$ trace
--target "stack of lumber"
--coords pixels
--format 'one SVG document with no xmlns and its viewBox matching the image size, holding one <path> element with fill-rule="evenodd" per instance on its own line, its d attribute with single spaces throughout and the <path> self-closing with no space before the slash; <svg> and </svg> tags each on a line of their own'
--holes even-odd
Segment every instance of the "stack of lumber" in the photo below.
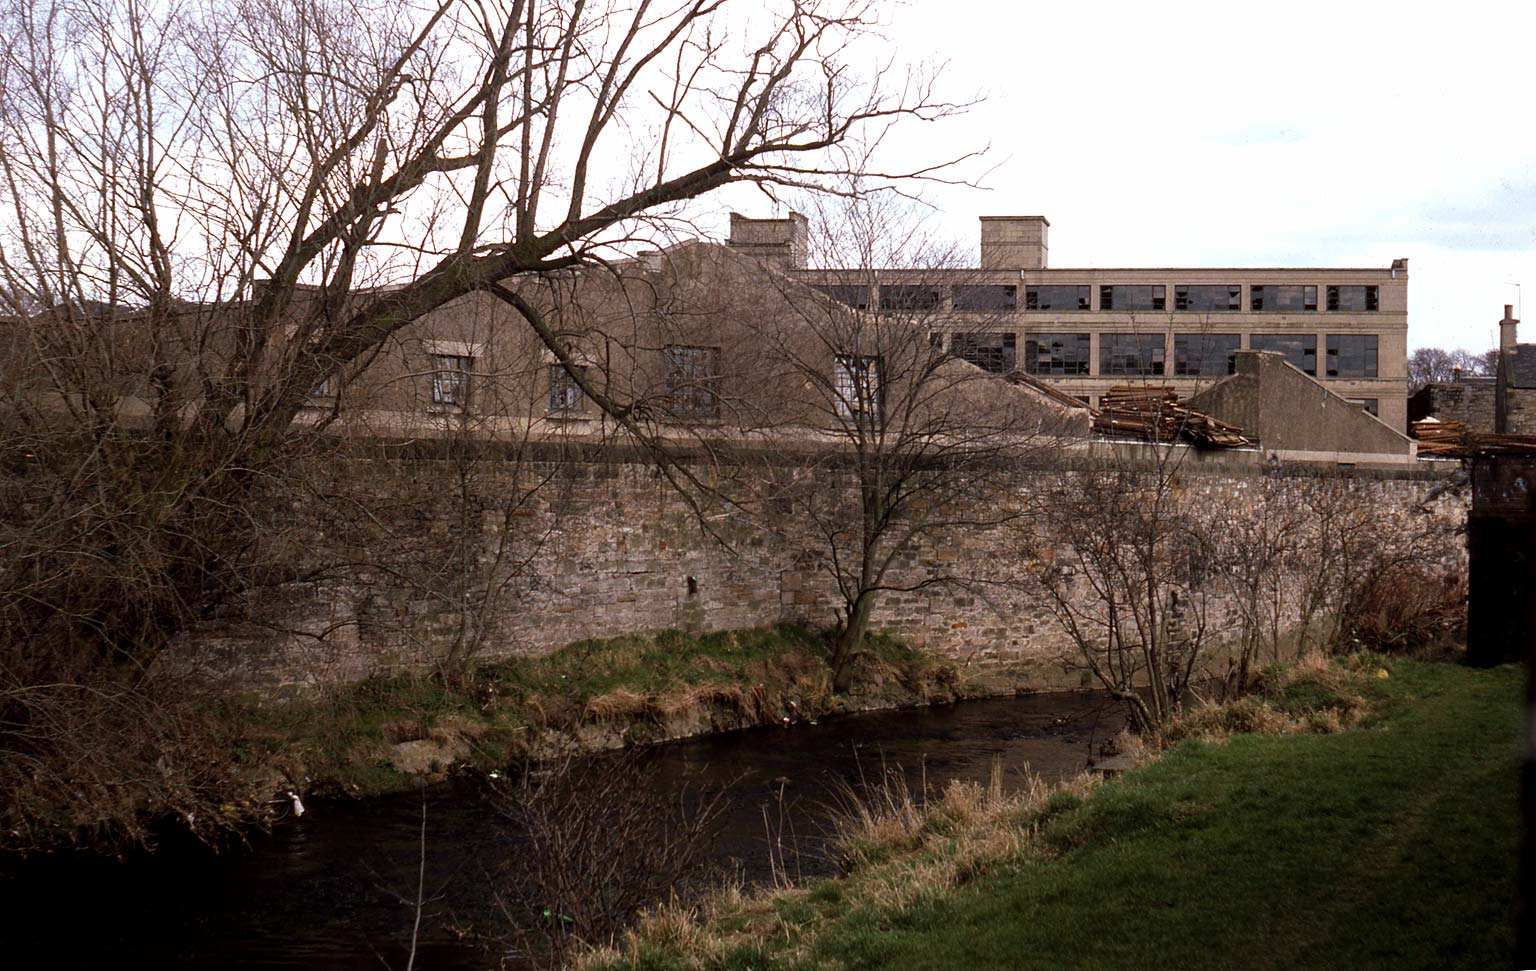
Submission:
<svg viewBox="0 0 1536 971">
<path fill-rule="evenodd" d="M 1465 455 L 1468 429 L 1464 422 L 1425 419 L 1410 424 L 1410 435 L 1418 441 L 1418 454 L 1422 456 L 1434 456 L 1457 457 Z"/>
<path fill-rule="evenodd" d="M 1463 422 L 1426 419 L 1410 424 L 1410 433 L 1418 442 L 1418 451 L 1421 456 L 1454 457 L 1465 458 L 1480 450 L 1504 452 L 1536 452 L 1536 435 L 1475 433 Z"/>
<path fill-rule="evenodd" d="M 1502 452 L 1527 452 L 1536 453 L 1536 435 L 1510 434 L 1486 434 L 1472 433 L 1467 436 L 1468 451 L 1477 450 L 1486 450 Z"/>
<path fill-rule="evenodd" d="M 1113 388 L 1101 398 L 1100 409 L 1093 422 L 1093 430 L 1101 434 L 1152 441 L 1183 441 L 1206 447 L 1239 447 L 1255 444 L 1243 435 L 1240 428 L 1180 405 L 1177 392 L 1171 387 L 1132 386 Z"/>
</svg>

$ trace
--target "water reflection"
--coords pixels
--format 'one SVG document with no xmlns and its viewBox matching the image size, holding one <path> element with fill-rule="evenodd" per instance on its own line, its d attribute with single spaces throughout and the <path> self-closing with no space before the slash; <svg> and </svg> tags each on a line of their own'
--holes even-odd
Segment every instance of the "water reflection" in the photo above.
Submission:
<svg viewBox="0 0 1536 971">
<path fill-rule="evenodd" d="M 35 861 L 0 877 L 10 956 L 43 953 L 52 966 L 109 960 L 116 964 L 195 969 L 236 968 L 372 969 L 405 967 L 412 924 L 423 804 L 427 813 L 426 909 L 416 968 L 455 969 L 495 967 L 504 954 L 474 941 L 473 931 L 505 926 L 493 898 L 498 874 L 516 874 L 519 842 L 472 783 L 437 786 L 423 793 L 358 802 L 311 803 L 307 813 L 218 856 L 173 834 L 159 855 L 120 863 L 88 859 Z M 995 757 L 1004 767 L 1005 785 L 1017 786 L 1027 770 L 1054 780 L 1082 770 L 1091 749 L 1121 727 L 1118 710 L 1099 695 L 1053 694 L 969 702 L 947 707 L 856 715 L 782 729 L 760 729 L 664 745 L 647 754 L 647 784 L 669 792 L 732 784 L 711 861 L 754 882 L 769 879 L 769 839 L 786 849 L 789 873 L 807 877 L 833 872 L 824 847 L 826 809 L 839 785 L 878 780 L 884 769 L 900 770 L 914 786 L 940 787 L 951 778 L 985 782 Z"/>
</svg>

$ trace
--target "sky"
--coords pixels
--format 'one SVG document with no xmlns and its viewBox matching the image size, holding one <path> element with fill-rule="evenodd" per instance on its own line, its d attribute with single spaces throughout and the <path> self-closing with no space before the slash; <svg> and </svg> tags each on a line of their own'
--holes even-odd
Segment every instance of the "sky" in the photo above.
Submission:
<svg viewBox="0 0 1536 971">
<path fill-rule="evenodd" d="M 901 159 L 986 147 L 985 162 L 967 171 L 985 187 L 930 187 L 938 232 L 974 247 L 981 215 L 1044 214 L 1050 221 L 1050 267 L 1303 266 L 1387 267 L 1394 258 L 1409 257 L 1409 345 L 1483 350 L 1494 345 L 1503 303 L 1522 305 L 1523 286 L 1536 287 L 1536 70 L 1525 59 L 1536 30 L 1536 4 L 1525 2 L 1383 3 L 1346 0 L 1267 3 L 1000 2 L 992 0 L 919 0 L 887 11 L 882 50 L 912 61 L 946 62 L 941 92 L 957 100 L 979 95 L 983 100 L 961 119 L 902 128 L 889 148 Z M 768 216 L 771 205 L 757 197 L 746 214 Z M 1536 320 L 1521 336 L 1536 341 Z"/>
</svg>

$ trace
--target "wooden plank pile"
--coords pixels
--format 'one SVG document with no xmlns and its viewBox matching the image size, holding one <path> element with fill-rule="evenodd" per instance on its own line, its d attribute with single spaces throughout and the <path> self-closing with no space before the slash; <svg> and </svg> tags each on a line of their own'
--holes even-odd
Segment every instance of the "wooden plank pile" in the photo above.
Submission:
<svg viewBox="0 0 1536 971">
<path fill-rule="evenodd" d="M 1466 424 L 1462 422 L 1428 419 L 1410 423 L 1410 435 L 1418 441 L 1418 455 L 1425 456 L 1461 457 L 1465 455 L 1468 429 Z"/>
<path fill-rule="evenodd" d="M 1467 437 L 1467 447 L 1469 452 L 1483 449 L 1503 452 L 1525 452 L 1536 453 L 1536 435 L 1512 434 L 1492 434 L 1470 433 Z"/>
<path fill-rule="evenodd" d="M 1243 435 L 1240 428 L 1180 405 L 1178 394 L 1173 388 L 1164 386 L 1121 386 L 1113 388 L 1102 397 L 1099 411 L 1093 420 L 1093 430 L 1101 434 L 1151 441 L 1183 441 L 1205 447 L 1240 447 L 1256 444 Z"/>
<path fill-rule="evenodd" d="M 1500 434 L 1474 432 L 1463 422 L 1428 419 L 1411 423 L 1409 434 L 1418 441 L 1418 455 L 1427 456 L 1464 458 L 1479 450 L 1485 449 L 1506 452 L 1536 452 L 1536 435 Z"/>
</svg>

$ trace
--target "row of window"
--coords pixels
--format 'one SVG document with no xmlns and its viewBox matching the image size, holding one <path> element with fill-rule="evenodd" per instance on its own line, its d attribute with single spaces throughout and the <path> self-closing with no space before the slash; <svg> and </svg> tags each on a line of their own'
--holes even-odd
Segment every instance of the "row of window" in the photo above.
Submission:
<svg viewBox="0 0 1536 971">
<path fill-rule="evenodd" d="M 1260 285 L 1249 286 L 1249 311 L 1307 313 L 1318 310 L 1318 285 Z M 1181 312 L 1242 311 L 1242 285 L 1179 285 L 1174 287 L 1173 310 Z M 1167 309 L 1166 285 L 1103 285 L 1099 287 L 1099 311 L 1163 311 Z M 1017 310 L 1017 285 L 971 284 L 950 287 L 951 307 L 958 311 L 996 312 Z M 1024 287 L 1024 310 L 1062 312 L 1088 311 L 1092 309 L 1090 285 L 1034 285 Z M 877 307 L 882 311 L 935 311 L 941 308 L 944 288 L 935 285 L 889 284 L 878 287 Z M 1339 312 L 1373 312 L 1379 309 L 1379 287 L 1372 285 L 1329 285 L 1324 288 L 1325 310 Z M 816 288 L 838 302 L 863 311 L 871 308 L 871 287 L 863 285 L 820 285 Z"/>
<path fill-rule="evenodd" d="M 1167 371 L 1165 338 L 1159 334 L 1101 334 L 1099 338 L 1099 374 L 1104 375 L 1208 377 L 1234 373 L 1236 352 L 1242 348 L 1240 334 L 1175 334 L 1173 371 Z M 950 353 L 991 372 L 1004 373 L 1020 366 L 1029 374 L 1056 376 L 1086 376 L 1090 374 L 1091 343 L 1088 333 L 1036 334 L 1025 335 L 1023 362 L 1017 360 L 1018 337 L 1011 333 L 955 333 L 950 336 Z M 1376 377 L 1378 373 L 1378 335 L 1330 335 L 1326 339 L 1325 377 Z M 1288 362 L 1309 375 L 1318 376 L 1317 339 L 1314 334 L 1252 334 L 1249 339 L 1249 349 L 1284 353 Z"/>
<path fill-rule="evenodd" d="M 667 411 L 674 417 L 693 419 L 718 419 L 720 408 L 720 351 L 719 347 L 670 345 L 663 349 L 663 371 Z M 837 355 L 833 373 L 834 407 L 839 418 L 859 420 L 878 420 L 884 390 L 879 356 L 869 355 Z M 431 390 L 433 404 L 462 407 L 469 403 L 470 381 L 474 358 L 434 354 Z M 557 415 L 581 415 L 587 411 L 585 398 L 575 377 L 559 364 L 548 365 L 547 411 Z"/>
<path fill-rule="evenodd" d="M 1237 334 L 1175 334 L 1173 371 L 1167 369 L 1165 339 L 1160 334 L 1101 334 L 1099 340 L 1099 375 L 1217 377 L 1232 374 L 1242 339 Z M 1083 333 L 1025 335 L 1023 362 L 1018 359 L 1018 336 L 1008 332 L 950 334 L 949 353 L 992 373 L 1007 373 L 1021 366 L 1026 373 L 1050 376 L 1085 376 L 1090 375 L 1091 335 Z M 719 418 L 720 347 L 671 345 L 663 348 L 663 377 L 669 412 L 678 418 L 707 419 Z M 878 417 L 882 386 L 878 356 L 838 355 L 832 376 L 836 410 L 841 418 Z M 1326 335 L 1326 377 L 1377 377 L 1378 362 L 1377 335 Z M 468 404 L 473 357 L 435 354 L 430 393 L 435 404 L 462 407 Z M 1317 340 L 1314 334 L 1251 334 L 1249 349 L 1280 352 L 1302 372 L 1317 376 Z M 586 410 L 584 397 L 575 378 L 560 365 L 549 365 L 548 411 L 553 414 L 580 414 Z"/>
</svg>

